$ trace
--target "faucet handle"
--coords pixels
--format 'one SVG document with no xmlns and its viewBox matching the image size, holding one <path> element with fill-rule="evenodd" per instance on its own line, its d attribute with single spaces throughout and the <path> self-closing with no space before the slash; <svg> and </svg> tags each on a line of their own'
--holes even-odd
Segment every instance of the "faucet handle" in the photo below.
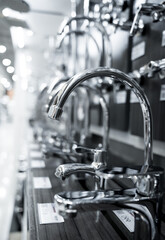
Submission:
<svg viewBox="0 0 165 240">
<path fill-rule="evenodd" d="M 74 147 L 76 148 L 74 149 L 76 153 L 83 154 L 90 153 L 88 154 L 93 154 L 94 157 L 92 165 L 99 165 L 98 167 L 100 167 L 100 165 L 103 165 L 105 164 L 105 160 L 107 159 L 107 152 L 103 149 L 96 149 L 88 148 L 80 146 L 76 146 L 78 147 Z"/>
<path fill-rule="evenodd" d="M 80 172 L 83 173 L 87 173 L 93 175 L 95 175 L 95 171 L 99 169 L 97 168 L 91 164 L 75 163 L 69 163 L 67 164 L 63 164 L 57 167 L 56 169 L 55 176 L 62 179 L 63 180 L 67 177 L 68 177 L 73 174 Z"/>
</svg>

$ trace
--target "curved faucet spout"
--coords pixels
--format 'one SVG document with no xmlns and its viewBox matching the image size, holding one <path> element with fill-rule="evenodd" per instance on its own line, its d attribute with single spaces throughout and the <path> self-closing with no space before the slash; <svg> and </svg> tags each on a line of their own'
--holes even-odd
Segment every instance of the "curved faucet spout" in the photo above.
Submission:
<svg viewBox="0 0 165 240">
<path fill-rule="evenodd" d="M 123 209 L 123 208 L 130 209 L 136 212 L 145 218 L 149 227 L 148 232 L 153 240 L 155 239 L 156 232 L 156 228 L 154 220 L 150 212 L 146 206 L 135 202 L 139 200 L 147 200 L 147 197 L 136 196 L 135 189 L 128 189 L 126 190 L 121 190 L 111 191 L 113 190 L 103 191 L 100 190 L 96 191 L 92 191 L 62 192 L 54 196 L 55 208 L 58 214 L 59 214 L 65 218 L 76 217 L 77 212 L 86 211 L 110 210 L 114 210 L 115 207 Z"/>
<path fill-rule="evenodd" d="M 132 201 L 135 195 L 135 189 L 131 189 L 127 190 L 120 190 L 116 191 L 108 190 L 86 191 L 64 192 L 57 194 L 54 197 L 55 206 L 57 213 L 61 215 L 66 218 L 72 216 L 76 216 L 78 211 L 93 211 L 109 209 L 112 205 L 113 204 L 121 203 L 123 204 L 127 202 L 127 203 Z"/>
<path fill-rule="evenodd" d="M 85 24 L 85 29 L 81 27 L 80 30 L 81 31 L 86 31 L 86 28 L 89 27 L 89 23 L 92 22 L 93 22 L 95 27 L 101 34 L 103 38 L 102 40 L 103 42 L 103 47 L 100 62 L 100 66 L 104 66 L 106 62 L 106 66 L 109 66 L 109 64 L 111 61 L 111 48 L 109 43 L 110 39 L 108 34 L 105 28 L 102 23 L 95 18 L 92 18 L 88 16 L 85 16 L 81 15 L 83 16 L 78 16 L 65 19 L 64 20 L 62 24 L 61 23 L 61 27 L 59 30 L 57 37 L 57 41 L 61 42 L 61 39 L 66 38 L 64 37 L 68 34 L 66 30 L 65 32 L 66 26 L 70 26 L 72 22 L 77 21 L 75 22 L 82 21 L 86 21 L 88 22 L 87 27 Z M 105 44 L 104 37 L 106 41 L 107 42 L 106 47 L 107 52 L 105 54 Z M 59 47 L 59 44 L 58 45 Z"/>
<path fill-rule="evenodd" d="M 142 110 L 143 115 L 144 127 L 144 142 L 145 146 L 144 153 L 144 163 L 141 169 L 141 173 L 146 173 L 148 169 L 149 165 L 151 165 L 153 156 L 152 149 L 152 117 L 150 105 L 147 98 L 145 94 L 139 85 L 136 81 L 126 74 L 116 69 L 112 69 L 100 67 L 100 68 L 88 70 L 82 72 L 77 74 L 70 79 L 61 89 L 57 94 L 54 99 L 54 103 L 51 107 L 49 111 L 48 116 L 53 119 L 57 119 L 58 120 L 61 116 L 63 107 L 68 97 L 74 89 L 78 86 L 83 82 L 89 79 L 97 77 L 109 77 L 113 80 L 117 80 L 130 87 L 133 92 L 134 92 L 138 99 Z"/>
</svg>

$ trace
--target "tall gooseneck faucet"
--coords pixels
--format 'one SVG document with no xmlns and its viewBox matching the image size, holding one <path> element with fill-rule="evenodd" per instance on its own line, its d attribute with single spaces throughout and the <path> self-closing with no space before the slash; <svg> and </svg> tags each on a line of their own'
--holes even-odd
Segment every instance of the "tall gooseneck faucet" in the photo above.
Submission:
<svg viewBox="0 0 165 240">
<path fill-rule="evenodd" d="M 68 97 L 75 88 L 82 83 L 87 80 L 96 77 L 109 77 L 113 80 L 117 80 L 130 87 L 133 92 L 134 92 L 138 99 L 142 110 L 143 115 L 144 127 L 144 143 L 145 147 L 144 152 L 144 163 L 141 169 L 141 173 L 146 173 L 150 165 L 152 165 L 153 158 L 152 147 L 152 118 L 151 109 L 147 98 L 143 91 L 135 80 L 131 78 L 126 74 L 116 69 L 112 69 L 100 67 L 100 68 L 88 70 L 82 72 L 77 74 L 70 79 L 61 89 L 56 95 L 54 99 L 54 104 L 50 107 L 48 115 L 51 118 L 59 120 L 63 111 L 63 107 Z"/>
</svg>

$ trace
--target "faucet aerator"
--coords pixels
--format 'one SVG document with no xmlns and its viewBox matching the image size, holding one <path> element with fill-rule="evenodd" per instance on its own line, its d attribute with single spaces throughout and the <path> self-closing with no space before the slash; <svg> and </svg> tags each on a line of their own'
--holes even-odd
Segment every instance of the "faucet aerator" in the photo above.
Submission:
<svg viewBox="0 0 165 240">
<path fill-rule="evenodd" d="M 60 118 L 62 114 L 63 111 L 61 107 L 60 109 L 59 107 L 55 105 L 51 105 L 51 106 L 48 113 L 48 117 L 52 119 L 59 120 L 60 120 Z"/>
</svg>

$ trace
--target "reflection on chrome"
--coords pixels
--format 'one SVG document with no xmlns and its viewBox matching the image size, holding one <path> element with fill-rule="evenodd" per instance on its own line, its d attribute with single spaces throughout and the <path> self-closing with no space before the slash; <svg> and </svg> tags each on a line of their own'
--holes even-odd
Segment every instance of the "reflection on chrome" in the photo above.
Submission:
<svg viewBox="0 0 165 240">
<path fill-rule="evenodd" d="M 107 33 L 107 32 L 102 23 L 95 18 L 92 18 L 88 16 L 83 16 L 77 16 L 69 18 L 64 19 L 63 23 L 62 24 L 57 36 L 57 47 L 60 47 L 61 43 L 65 37 L 69 34 L 75 33 L 74 32 L 75 29 L 74 28 L 72 33 L 72 31 L 66 31 L 67 26 L 70 26 L 72 22 L 87 21 L 88 23 L 86 26 L 84 23 L 83 27 L 80 28 L 80 32 L 83 32 L 89 29 L 89 23 L 92 23 L 90 22 L 94 23 L 94 27 L 100 32 L 103 38 L 102 40 L 103 42 L 102 51 L 100 51 L 101 55 L 100 64 L 100 66 L 109 66 L 109 64 L 111 61 L 111 45 L 109 44 L 110 40 L 109 36 Z M 107 52 L 105 54 L 105 50 L 106 48 Z M 84 27 L 84 26 L 85 26 L 85 30 Z M 106 47 L 105 45 L 106 42 Z M 75 32 L 76 34 L 76 31 Z"/>
<path fill-rule="evenodd" d="M 64 179 L 75 173 L 80 172 L 85 172 L 89 174 L 94 174 L 96 170 L 97 170 L 101 167 L 106 165 L 107 157 L 108 146 L 109 128 L 108 123 L 109 125 L 109 114 L 107 105 L 105 99 L 101 96 L 100 92 L 96 89 L 92 87 L 85 85 L 81 86 L 87 90 L 89 90 L 98 93 L 99 97 L 99 101 L 102 108 L 103 122 L 103 128 L 104 132 L 103 133 L 102 148 L 100 149 L 94 149 L 86 148 L 81 146 L 73 145 L 72 143 L 75 153 L 77 153 L 83 155 L 88 153 L 93 154 L 93 162 L 90 164 L 75 163 L 67 164 L 60 165 L 56 170 L 55 175 L 60 178 Z M 86 126 L 86 122 L 88 125 L 89 120 L 88 120 L 85 115 L 85 124 L 84 128 L 88 130 L 88 126 Z M 89 105 L 87 110 L 86 108 L 86 114 L 89 118 Z"/>
<path fill-rule="evenodd" d="M 134 18 L 130 32 L 130 35 L 133 36 L 137 33 L 138 30 L 142 30 L 144 27 L 144 26 L 140 21 L 140 19 L 142 15 L 149 16 L 153 18 L 153 22 L 156 22 L 161 21 L 165 19 L 165 4 L 153 3 L 143 3 L 145 4 L 141 4 L 138 8 Z"/>
<path fill-rule="evenodd" d="M 99 190 L 93 191 L 65 192 L 56 194 L 54 198 L 57 212 L 64 217 L 72 217 L 76 216 L 77 212 L 80 211 L 99 210 L 110 209 L 112 205 L 124 206 L 125 205 L 129 206 L 136 211 L 141 214 L 141 219 L 146 220 L 151 227 L 148 228 L 151 233 L 151 239 L 155 239 L 156 220 L 152 218 L 152 217 L 147 207 L 144 211 L 144 206 L 141 204 L 143 200 L 151 200 L 157 201 L 157 207 L 160 203 L 159 200 L 162 196 L 163 186 L 163 179 L 164 171 L 160 168 L 152 167 L 153 154 L 152 153 L 152 120 L 151 109 L 147 98 L 137 82 L 129 76 L 118 70 L 105 68 L 99 68 L 91 70 L 87 70 L 72 77 L 62 88 L 56 95 L 54 99 L 54 103 L 51 107 L 49 113 L 49 117 L 55 119 L 60 119 L 65 103 L 73 90 L 86 80 L 96 77 L 109 77 L 114 81 L 118 80 L 130 88 L 134 92 L 138 99 L 143 113 L 144 129 L 144 161 L 143 165 L 136 169 L 127 168 L 113 167 L 111 169 L 107 169 L 101 165 L 96 171 L 91 171 L 90 166 L 86 166 L 88 174 L 90 172 L 100 180 Z M 106 181 L 118 180 L 116 179 L 130 179 L 135 187 L 132 188 L 119 190 L 109 189 Z M 67 166 L 61 165 L 56 175 L 64 173 L 68 174 L 67 171 L 72 165 Z M 82 170 L 80 166 L 75 164 L 75 168 L 71 171 L 76 172 Z M 83 153 L 83 147 L 79 150 Z M 156 214 L 158 218 L 158 212 L 156 209 Z M 84 152 L 86 152 L 85 148 Z"/>
<path fill-rule="evenodd" d="M 50 108 L 48 115 L 51 118 L 55 119 L 59 119 L 60 118 L 63 111 L 63 107 L 67 99 L 73 90 L 83 82 L 89 79 L 96 77 L 109 77 L 113 79 L 111 80 L 117 80 L 130 87 L 133 92 L 134 92 L 138 99 L 142 110 L 143 115 L 144 127 L 144 143 L 145 147 L 144 152 L 144 163 L 141 169 L 142 174 L 143 173 L 147 172 L 149 165 L 151 165 L 152 161 L 152 122 L 151 109 L 148 100 L 145 95 L 143 91 L 134 79 L 131 78 L 126 74 L 120 71 L 115 69 L 101 68 L 96 68 L 98 69 L 87 70 L 72 77 L 62 88 L 56 95 L 54 99 L 54 103 Z"/>
</svg>

